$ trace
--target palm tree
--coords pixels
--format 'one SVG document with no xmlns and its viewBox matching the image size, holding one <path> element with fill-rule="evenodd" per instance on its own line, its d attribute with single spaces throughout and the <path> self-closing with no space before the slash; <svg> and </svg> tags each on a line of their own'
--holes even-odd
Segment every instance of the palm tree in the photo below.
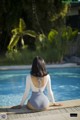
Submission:
<svg viewBox="0 0 80 120">
<path fill-rule="evenodd" d="M 12 31 L 11 31 L 13 35 L 12 36 L 8 46 L 8 50 L 13 50 L 14 48 L 15 47 L 16 47 L 20 39 L 23 47 L 24 47 L 24 41 L 23 36 L 28 35 L 35 38 L 37 35 L 35 31 L 30 30 L 26 30 L 26 25 L 23 19 L 20 18 L 19 24 L 17 28 L 12 29 Z"/>
</svg>

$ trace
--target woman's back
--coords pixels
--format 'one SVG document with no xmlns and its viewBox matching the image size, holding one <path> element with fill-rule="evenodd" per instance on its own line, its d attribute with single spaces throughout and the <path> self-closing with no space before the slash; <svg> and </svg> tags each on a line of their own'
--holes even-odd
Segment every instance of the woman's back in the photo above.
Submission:
<svg viewBox="0 0 80 120">
<path fill-rule="evenodd" d="M 32 82 L 36 88 L 39 88 L 39 80 L 40 78 L 41 83 L 40 81 L 41 85 L 40 87 L 42 87 L 40 88 L 44 87 L 47 81 L 47 76 L 39 78 L 34 76 L 31 75 L 31 78 Z"/>
<path fill-rule="evenodd" d="M 49 76 L 47 75 L 43 77 L 37 77 L 30 75 L 30 79 L 29 79 L 31 83 L 31 87 L 32 91 L 36 91 L 36 92 L 40 90 L 43 91 L 44 91 L 45 88 L 47 84 Z"/>
</svg>

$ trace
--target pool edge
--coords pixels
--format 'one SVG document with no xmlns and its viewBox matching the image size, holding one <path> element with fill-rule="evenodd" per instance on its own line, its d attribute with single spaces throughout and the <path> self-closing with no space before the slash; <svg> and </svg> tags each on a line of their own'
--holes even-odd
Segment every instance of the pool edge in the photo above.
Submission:
<svg viewBox="0 0 80 120">
<path fill-rule="evenodd" d="M 67 63 L 63 64 L 47 64 L 46 67 L 49 68 L 58 68 L 71 67 L 80 67 L 80 65 L 78 65 L 75 63 Z M 0 66 L 0 70 L 5 70 L 18 69 L 30 69 L 31 67 L 31 65 L 17 65 L 13 66 Z"/>
</svg>

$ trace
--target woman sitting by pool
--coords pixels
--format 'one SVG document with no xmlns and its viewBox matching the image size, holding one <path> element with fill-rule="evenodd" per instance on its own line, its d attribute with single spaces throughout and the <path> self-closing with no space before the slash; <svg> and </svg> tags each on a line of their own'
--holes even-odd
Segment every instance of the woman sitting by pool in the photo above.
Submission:
<svg viewBox="0 0 80 120">
<path fill-rule="evenodd" d="M 26 83 L 26 88 L 21 102 L 20 105 L 11 107 L 14 108 L 21 108 L 24 104 L 24 103 L 28 96 L 30 89 L 32 90 L 32 94 L 30 98 L 27 103 L 27 107 L 32 110 L 37 110 L 35 111 L 40 110 L 45 110 L 49 108 L 51 106 L 60 106 L 61 104 L 55 102 L 54 96 L 51 88 L 51 81 L 50 76 L 47 72 L 45 65 L 45 63 L 43 59 L 43 58 L 37 56 L 37 57 L 34 58 L 30 74 L 28 76 L 27 74 Z M 45 87 L 46 89 L 47 87 L 48 97 L 44 94 Z"/>
</svg>

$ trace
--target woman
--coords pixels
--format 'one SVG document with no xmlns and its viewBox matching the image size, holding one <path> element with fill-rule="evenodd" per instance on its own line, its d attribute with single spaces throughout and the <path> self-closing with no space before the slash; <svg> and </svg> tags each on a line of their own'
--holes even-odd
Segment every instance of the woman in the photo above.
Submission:
<svg viewBox="0 0 80 120">
<path fill-rule="evenodd" d="M 53 93 L 51 87 L 51 82 L 50 75 L 47 73 L 44 60 L 43 59 L 43 58 L 37 56 L 37 57 L 34 58 L 30 74 L 27 76 L 26 81 L 26 88 L 21 102 L 20 105 L 11 107 L 14 108 L 21 108 L 24 104 L 25 100 L 27 99 L 30 89 L 32 90 L 32 94 L 30 98 L 27 103 L 27 107 L 32 110 L 36 110 L 36 111 L 48 109 L 49 107 L 54 105 L 57 106 L 62 104 L 59 104 L 55 103 L 55 101 Z M 45 87 L 46 89 L 47 87 L 48 97 L 44 94 Z"/>
</svg>

